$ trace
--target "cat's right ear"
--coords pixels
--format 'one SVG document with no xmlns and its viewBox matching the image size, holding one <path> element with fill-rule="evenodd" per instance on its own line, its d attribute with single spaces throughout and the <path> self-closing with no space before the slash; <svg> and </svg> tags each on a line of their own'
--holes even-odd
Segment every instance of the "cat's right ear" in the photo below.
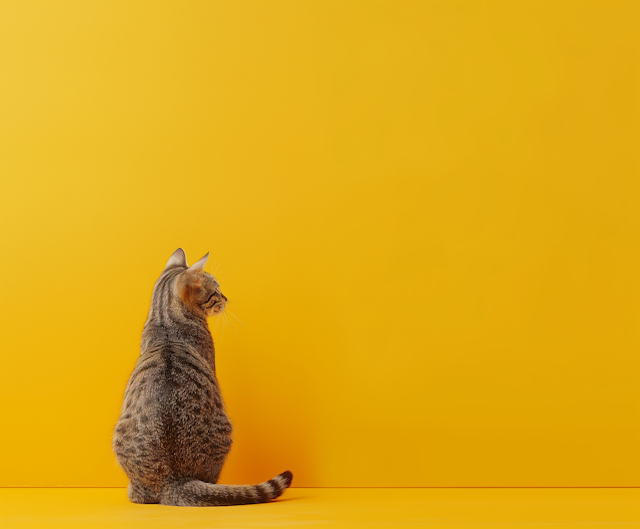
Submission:
<svg viewBox="0 0 640 529">
<path fill-rule="evenodd" d="M 184 267 L 188 267 L 185 251 L 181 248 L 178 248 L 171 256 L 166 264 L 165 269 L 166 269 L 178 266 Z"/>
<path fill-rule="evenodd" d="M 191 272 L 199 273 L 201 274 L 203 272 L 204 268 L 209 256 L 209 251 L 208 253 L 195 263 L 188 269 Z"/>
</svg>

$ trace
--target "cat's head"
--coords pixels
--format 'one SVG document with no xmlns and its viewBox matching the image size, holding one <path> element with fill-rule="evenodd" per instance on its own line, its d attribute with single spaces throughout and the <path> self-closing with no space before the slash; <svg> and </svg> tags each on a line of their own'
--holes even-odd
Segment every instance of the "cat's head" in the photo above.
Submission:
<svg viewBox="0 0 640 529">
<path fill-rule="evenodd" d="M 209 257 L 209 252 L 192 266 L 188 265 L 185 252 L 182 248 L 178 248 L 171 256 L 166 265 L 165 270 L 172 269 L 184 269 L 176 276 L 174 284 L 174 293 L 181 302 L 194 311 L 202 311 L 206 317 L 219 313 L 224 310 L 227 299 L 220 290 L 220 286 L 214 276 L 204 271 L 204 267 Z"/>
</svg>

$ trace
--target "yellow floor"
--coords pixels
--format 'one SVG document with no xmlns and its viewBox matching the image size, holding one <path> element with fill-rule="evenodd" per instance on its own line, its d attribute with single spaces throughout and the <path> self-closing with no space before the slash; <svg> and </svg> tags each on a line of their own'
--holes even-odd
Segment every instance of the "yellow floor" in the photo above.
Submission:
<svg viewBox="0 0 640 529">
<path fill-rule="evenodd" d="M 269 504 L 229 507 L 195 508 L 169 507 L 154 505 L 135 505 L 128 502 L 125 489 L 110 488 L 76 489 L 28 489 L 0 488 L 0 529 L 35 527 L 115 527 L 119 529 L 133 528 L 200 527 L 216 528 L 295 527 L 402 527 L 407 526 L 455 529 L 472 527 L 525 528 L 543 528 L 610 527 L 640 528 L 640 489 L 338 489 L 292 488 L 278 501 Z"/>
</svg>

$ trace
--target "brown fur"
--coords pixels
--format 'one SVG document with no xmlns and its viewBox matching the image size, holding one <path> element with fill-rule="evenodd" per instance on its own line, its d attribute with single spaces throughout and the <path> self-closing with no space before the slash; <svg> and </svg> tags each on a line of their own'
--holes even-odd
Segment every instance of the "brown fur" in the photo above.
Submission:
<svg viewBox="0 0 640 529">
<path fill-rule="evenodd" d="M 216 484 L 232 442 L 232 426 L 226 414 L 215 371 L 215 353 L 213 341 L 207 322 L 207 316 L 224 309 L 226 299 L 214 277 L 203 270 L 208 255 L 189 268 L 182 248 L 175 251 L 154 287 L 150 311 L 142 333 L 141 353 L 126 388 L 121 417 L 115 427 L 113 446 L 118 461 L 130 479 L 128 494 L 131 502 L 191 506 L 232 505 L 267 502 L 281 495 L 291 483 L 292 475 L 289 471 L 261 484 L 236 486 Z"/>
</svg>

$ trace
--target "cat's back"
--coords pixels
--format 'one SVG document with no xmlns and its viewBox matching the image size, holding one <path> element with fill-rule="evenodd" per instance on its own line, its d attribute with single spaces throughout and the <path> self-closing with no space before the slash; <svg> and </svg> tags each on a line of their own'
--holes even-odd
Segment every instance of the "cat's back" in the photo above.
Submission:
<svg viewBox="0 0 640 529">
<path fill-rule="evenodd" d="M 174 416 L 186 411 L 195 403 L 201 404 L 214 401 L 218 386 L 212 367 L 191 346 L 178 342 L 166 342 L 142 352 L 133 370 L 126 387 L 121 419 L 136 418 L 143 423 L 148 422 L 152 413 L 157 419 L 173 420 Z"/>
</svg>

